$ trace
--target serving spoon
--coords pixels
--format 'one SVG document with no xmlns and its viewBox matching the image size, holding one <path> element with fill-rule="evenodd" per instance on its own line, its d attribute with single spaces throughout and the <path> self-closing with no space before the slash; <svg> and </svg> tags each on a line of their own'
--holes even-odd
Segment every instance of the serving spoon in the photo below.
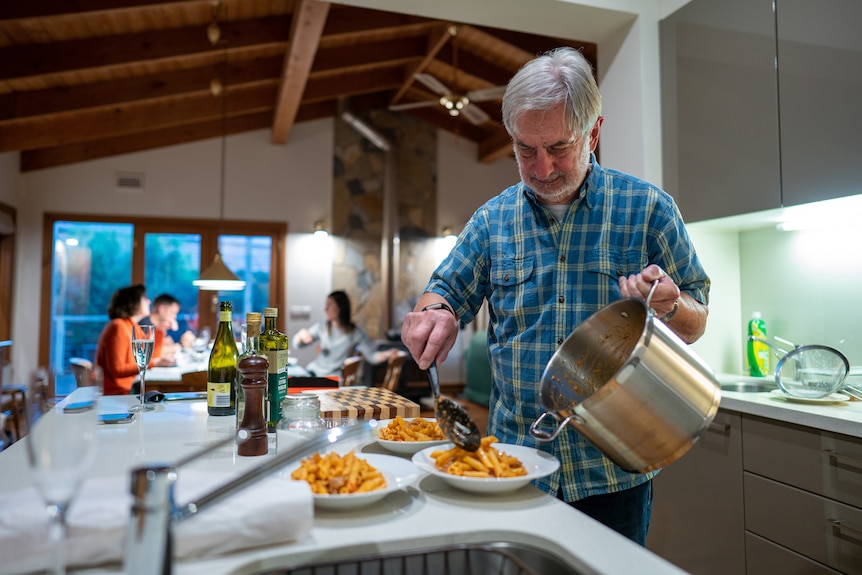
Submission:
<svg viewBox="0 0 862 575">
<path fill-rule="evenodd" d="M 435 415 L 438 423 L 445 436 L 457 446 L 467 451 L 477 451 L 481 445 L 481 434 L 474 422 L 462 405 L 447 397 L 441 396 L 436 362 L 432 362 L 427 371 L 429 382 L 431 386 L 435 407 Z"/>
</svg>

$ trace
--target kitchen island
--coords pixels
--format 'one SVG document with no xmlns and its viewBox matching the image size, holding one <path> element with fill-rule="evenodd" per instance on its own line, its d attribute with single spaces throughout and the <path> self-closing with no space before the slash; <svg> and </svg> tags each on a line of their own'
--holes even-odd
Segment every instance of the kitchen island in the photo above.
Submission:
<svg viewBox="0 0 862 575">
<path fill-rule="evenodd" d="M 481 542 L 511 542 L 537 547 L 559 558 L 576 573 L 599 574 L 649 574 L 678 575 L 685 572 L 530 485 L 509 494 L 479 495 L 456 490 L 434 476 L 421 475 L 414 485 L 389 495 L 382 501 L 367 508 L 340 511 L 315 509 L 313 525 L 307 537 L 289 544 L 243 550 L 225 555 L 177 560 L 174 571 L 179 575 L 253 573 L 325 561 Z M 195 452 L 208 443 L 230 436 L 234 428 L 234 417 L 209 417 L 203 401 L 175 401 L 157 405 L 156 411 L 138 415 L 131 424 L 102 426 L 99 431 L 99 447 L 91 477 L 128 477 L 130 469 L 144 463 L 174 461 Z M 0 494 L 31 486 L 23 441 L 0 453 Z M 236 449 L 232 446 L 214 451 L 188 468 L 238 474 L 275 454 L 252 458 L 235 456 Z M 105 397 L 101 408 L 104 412 L 125 409 L 135 400 L 131 397 Z M 386 453 L 370 436 L 354 445 L 359 453 Z M 118 572 L 121 566 L 115 564 L 86 570 L 95 573 Z M 33 515 L 42 514 L 42 508 L 34 505 Z M 180 468 L 180 481 L 186 468 Z"/>
</svg>

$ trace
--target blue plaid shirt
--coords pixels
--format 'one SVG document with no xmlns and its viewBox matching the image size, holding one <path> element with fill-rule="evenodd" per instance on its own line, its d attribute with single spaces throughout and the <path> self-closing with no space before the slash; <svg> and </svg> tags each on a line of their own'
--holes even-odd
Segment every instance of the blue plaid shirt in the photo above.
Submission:
<svg viewBox="0 0 862 575">
<path fill-rule="evenodd" d="M 646 181 L 599 166 L 593 155 L 591 169 L 577 197 L 559 223 L 523 182 L 512 186 L 480 207 L 471 217 L 451 253 L 435 271 L 426 289 L 444 297 L 464 322 L 471 322 L 485 299 L 489 305 L 488 339 L 493 378 L 489 432 L 501 441 L 540 448 L 555 455 L 562 463 L 560 470 L 536 484 L 553 495 L 561 488 L 565 501 L 627 489 L 643 483 L 657 473 L 635 474 L 622 470 L 570 426 L 552 442 L 538 443 L 529 435 L 529 426 L 543 412 L 539 393 L 542 374 L 556 349 L 586 317 L 621 297 L 617 278 L 638 273 L 653 262 L 665 270 L 684 292 L 706 305 L 710 282 L 692 246 L 679 211 L 669 195 Z"/>
</svg>

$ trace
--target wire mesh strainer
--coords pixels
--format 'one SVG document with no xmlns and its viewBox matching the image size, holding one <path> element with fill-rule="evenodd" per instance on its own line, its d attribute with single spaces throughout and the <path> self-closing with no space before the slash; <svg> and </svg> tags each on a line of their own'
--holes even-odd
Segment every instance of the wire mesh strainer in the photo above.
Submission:
<svg viewBox="0 0 862 575">
<path fill-rule="evenodd" d="M 785 395 L 801 399 L 817 399 L 827 397 L 836 392 L 841 390 L 850 368 L 848 359 L 839 351 L 830 347 L 819 345 L 805 345 L 797 348 L 789 352 L 781 358 L 776 367 L 775 374 L 776 383 Z"/>
</svg>

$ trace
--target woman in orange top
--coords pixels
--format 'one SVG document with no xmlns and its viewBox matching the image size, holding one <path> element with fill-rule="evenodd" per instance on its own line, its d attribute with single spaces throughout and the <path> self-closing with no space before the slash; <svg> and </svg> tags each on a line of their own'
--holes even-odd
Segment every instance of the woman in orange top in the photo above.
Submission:
<svg viewBox="0 0 862 575">
<path fill-rule="evenodd" d="M 97 345 L 96 362 L 103 370 L 105 395 L 122 395 L 130 393 L 134 382 L 139 373 L 137 366 L 133 358 L 131 340 L 132 325 L 150 314 L 150 299 L 146 296 L 146 286 L 139 284 L 118 289 L 112 296 L 108 310 L 109 322 L 102 331 Z M 164 336 L 164 332 L 157 330 L 152 358 L 160 356 Z"/>
</svg>

